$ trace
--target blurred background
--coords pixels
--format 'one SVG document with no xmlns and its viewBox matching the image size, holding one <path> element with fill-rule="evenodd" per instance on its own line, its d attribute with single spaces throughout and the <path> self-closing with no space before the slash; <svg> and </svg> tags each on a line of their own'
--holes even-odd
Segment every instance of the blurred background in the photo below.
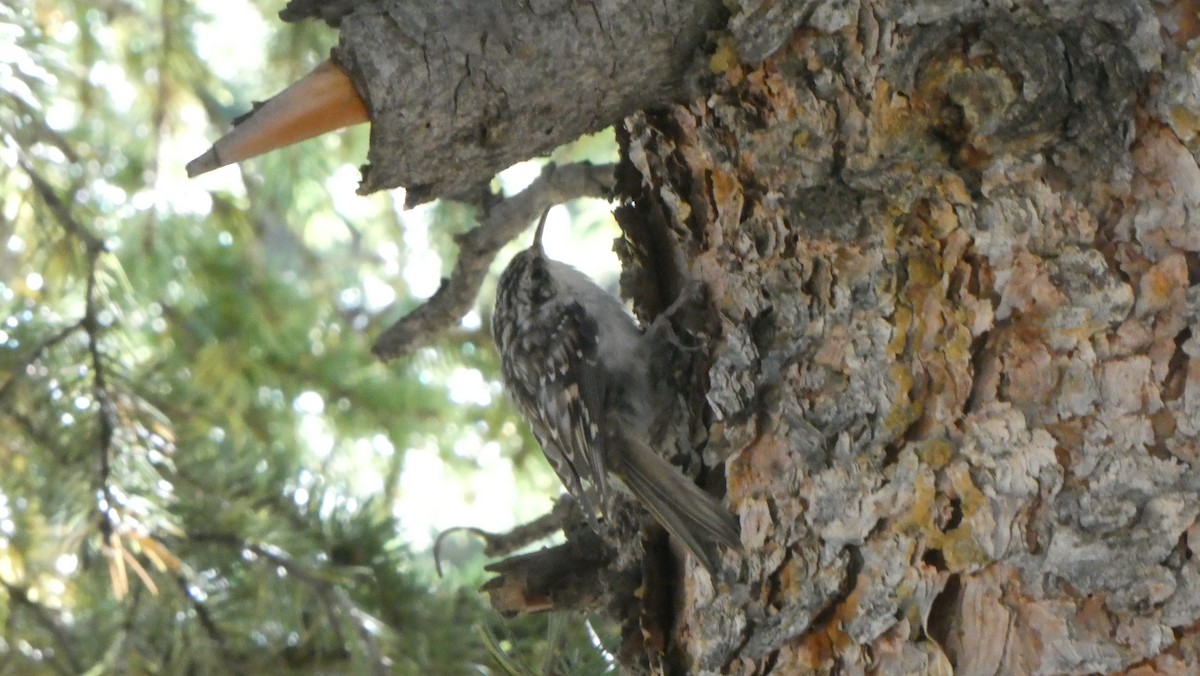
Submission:
<svg viewBox="0 0 1200 676">
<path fill-rule="evenodd" d="M 475 225 L 470 208 L 438 202 L 405 212 L 402 191 L 362 197 L 354 194 L 368 136 L 364 125 L 189 181 L 182 167 L 229 127 L 230 120 L 311 70 L 337 41 L 336 31 L 318 23 L 284 24 L 275 17 L 284 0 L 10 0 L 0 6 L 0 674 L 53 673 L 600 673 L 609 667 L 603 647 L 614 647 L 613 630 L 597 618 L 548 616 L 503 621 L 476 589 L 485 578 L 481 543 L 465 534 L 448 537 L 441 553 L 446 576 L 435 575 L 430 546 L 439 532 L 459 525 L 499 532 L 546 512 L 562 488 L 502 392 L 488 325 L 496 272 L 532 237 L 529 232 L 503 252 L 474 310 L 455 331 L 410 356 L 383 365 L 369 353 L 374 336 L 434 292 L 456 257 L 453 237 Z M 604 202 L 580 201 L 553 210 L 545 238 L 548 251 L 614 289 L 618 265 L 610 245 L 617 232 Z M 557 161 L 616 159 L 611 131 L 556 150 Z M 503 172 L 494 187 L 507 194 L 521 190 L 540 170 L 536 160 Z"/>
</svg>

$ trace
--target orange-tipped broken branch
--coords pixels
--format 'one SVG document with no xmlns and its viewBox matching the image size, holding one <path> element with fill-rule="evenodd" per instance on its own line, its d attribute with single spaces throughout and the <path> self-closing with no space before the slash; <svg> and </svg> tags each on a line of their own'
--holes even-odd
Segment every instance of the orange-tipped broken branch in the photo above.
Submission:
<svg viewBox="0 0 1200 676">
<path fill-rule="evenodd" d="M 186 165 L 187 175 L 191 177 L 338 129 L 370 120 L 367 109 L 349 77 L 331 61 L 326 60 L 306 76 L 256 108 L 229 132 L 213 144 L 209 150 Z"/>
</svg>

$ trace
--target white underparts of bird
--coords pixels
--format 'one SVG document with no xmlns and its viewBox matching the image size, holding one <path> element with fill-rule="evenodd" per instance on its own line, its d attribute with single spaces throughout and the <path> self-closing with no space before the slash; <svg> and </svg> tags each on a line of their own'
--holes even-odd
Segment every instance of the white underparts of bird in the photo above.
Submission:
<svg viewBox="0 0 1200 676">
<path fill-rule="evenodd" d="M 624 488 L 713 574 L 720 565 L 718 546 L 740 549 L 738 526 L 726 507 L 684 475 L 652 447 L 660 406 L 651 382 L 654 348 L 619 302 L 576 269 L 545 256 L 541 246 L 544 214 L 531 247 L 515 256 L 500 278 L 491 329 L 502 360 L 503 379 L 508 393 L 533 430 L 556 473 L 596 528 L 594 497 L 600 506 L 608 505 L 608 494 L 614 485 Z"/>
</svg>

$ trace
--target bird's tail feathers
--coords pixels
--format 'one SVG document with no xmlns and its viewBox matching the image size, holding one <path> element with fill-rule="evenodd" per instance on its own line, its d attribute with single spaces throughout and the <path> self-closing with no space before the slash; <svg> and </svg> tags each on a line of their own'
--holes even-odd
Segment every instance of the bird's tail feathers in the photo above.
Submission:
<svg viewBox="0 0 1200 676">
<path fill-rule="evenodd" d="M 733 549 L 740 549 L 739 529 L 732 515 L 715 497 L 705 492 L 678 469 L 647 446 L 631 440 L 623 453 L 610 453 L 610 468 L 671 535 L 682 541 L 712 575 L 719 566 L 719 554 L 714 546 L 720 544 Z"/>
</svg>

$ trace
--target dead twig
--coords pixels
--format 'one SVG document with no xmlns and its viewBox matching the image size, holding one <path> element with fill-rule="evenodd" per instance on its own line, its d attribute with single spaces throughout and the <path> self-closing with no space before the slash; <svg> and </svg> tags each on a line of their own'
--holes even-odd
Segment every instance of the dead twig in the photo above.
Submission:
<svg viewBox="0 0 1200 676">
<path fill-rule="evenodd" d="M 457 527 L 448 529 L 439 534 L 433 546 L 433 553 L 436 571 L 440 578 L 443 574 L 440 558 L 440 549 L 445 537 L 456 532 L 467 532 L 478 536 L 485 541 L 484 554 L 490 558 L 505 556 L 532 543 L 545 538 L 564 528 L 571 518 L 582 518 L 573 499 L 565 493 L 555 503 L 551 511 L 528 523 L 519 525 L 506 533 L 494 533 L 471 527 Z"/>
<path fill-rule="evenodd" d="M 494 257 L 501 248 L 521 233 L 547 208 L 575 198 L 608 196 L 613 187 L 614 165 L 593 165 L 588 162 L 562 166 L 547 165 L 540 176 L 527 189 L 492 206 L 481 224 L 474 229 L 455 238 L 460 248 L 458 260 L 450 277 L 445 279 L 432 297 L 383 332 L 373 347 L 374 354 L 385 361 L 407 354 L 458 323 L 471 308 Z"/>
</svg>

